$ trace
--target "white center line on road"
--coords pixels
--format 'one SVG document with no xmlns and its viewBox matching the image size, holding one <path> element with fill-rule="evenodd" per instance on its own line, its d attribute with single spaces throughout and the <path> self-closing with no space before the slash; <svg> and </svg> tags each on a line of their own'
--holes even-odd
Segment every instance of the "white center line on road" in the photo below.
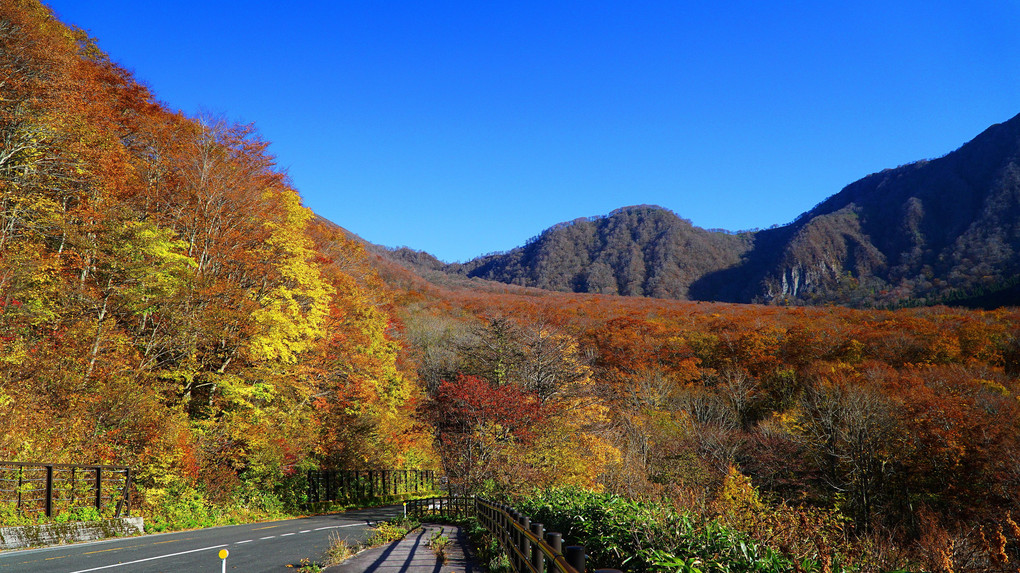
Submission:
<svg viewBox="0 0 1020 573">
<path fill-rule="evenodd" d="M 281 537 L 295 535 L 294 531 L 289 533 L 281 534 Z"/>
<path fill-rule="evenodd" d="M 261 537 L 260 540 L 266 540 L 275 538 L 277 536 L 268 536 L 264 537 Z"/>
<path fill-rule="evenodd" d="M 254 540 L 248 539 L 250 540 L 246 540 L 235 542 L 235 544 L 243 544 L 252 542 Z"/>
<path fill-rule="evenodd" d="M 226 544 L 209 547 L 163 555 L 126 562 L 75 571 L 70 573 L 84 573 L 117 567 L 121 567 L 165 558 L 198 552 L 211 550 L 226 547 Z"/>
<path fill-rule="evenodd" d="M 303 534 L 304 533 L 308 533 L 312 531 L 310 530 L 302 530 L 297 533 L 299 533 Z"/>
<path fill-rule="evenodd" d="M 366 524 L 347 524 L 349 525 L 329 526 L 317 528 L 313 531 L 319 531 L 327 529 L 338 528 L 343 528 L 359 526 L 363 526 Z"/>
</svg>

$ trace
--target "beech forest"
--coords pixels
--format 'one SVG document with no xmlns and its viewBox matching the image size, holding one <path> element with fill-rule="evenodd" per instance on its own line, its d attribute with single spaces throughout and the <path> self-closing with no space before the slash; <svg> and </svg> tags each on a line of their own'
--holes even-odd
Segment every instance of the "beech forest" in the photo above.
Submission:
<svg viewBox="0 0 1020 573">
<path fill-rule="evenodd" d="M 978 311 L 933 307 L 885 310 L 716 303 L 553 292 L 470 279 L 438 285 L 370 249 L 359 239 L 307 209 L 254 126 L 172 111 L 82 31 L 64 25 L 37 0 L 0 0 L 0 460 L 129 465 L 135 473 L 136 506 L 153 523 L 179 528 L 184 514 L 227 512 L 241 519 L 300 508 L 307 469 L 435 469 L 458 491 L 533 504 L 533 512 L 550 511 L 558 500 L 636 515 L 680 515 L 691 530 L 719 527 L 783 561 L 785 570 L 1017 571 L 1020 555 L 1020 310 Z M 642 558 L 624 569 L 675 572 L 686 566 L 647 543 L 628 551 Z"/>
</svg>

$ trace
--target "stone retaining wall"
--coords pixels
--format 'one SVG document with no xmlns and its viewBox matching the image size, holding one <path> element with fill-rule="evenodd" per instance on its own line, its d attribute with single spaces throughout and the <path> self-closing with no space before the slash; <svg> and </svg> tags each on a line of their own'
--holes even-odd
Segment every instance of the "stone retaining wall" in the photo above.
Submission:
<svg viewBox="0 0 1020 573">
<path fill-rule="evenodd" d="M 97 540 L 112 537 L 139 534 L 143 532 L 143 517 L 128 517 L 92 522 L 78 522 L 52 523 L 24 526 L 0 528 L 0 550 Z"/>
</svg>

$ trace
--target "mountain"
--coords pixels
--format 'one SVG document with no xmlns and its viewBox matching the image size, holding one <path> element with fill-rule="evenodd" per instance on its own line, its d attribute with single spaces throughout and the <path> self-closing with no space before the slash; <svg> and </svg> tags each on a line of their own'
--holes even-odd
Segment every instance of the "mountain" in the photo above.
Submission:
<svg viewBox="0 0 1020 573">
<path fill-rule="evenodd" d="M 997 290 L 1011 282 L 1020 267 L 1020 115 L 991 127 L 963 147 L 936 160 L 921 161 L 865 177 L 840 191 L 771 236 L 758 237 L 761 251 L 749 253 L 747 283 L 752 290 L 737 295 L 769 301 L 826 302 L 861 304 L 889 304 L 942 302 L 971 293 Z M 766 268 L 764 275 L 756 275 L 753 269 Z"/>
<path fill-rule="evenodd" d="M 607 216 L 581 219 L 557 225 L 531 240 L 525 246 L 503 254 L 488 255 L 461 265 L 451 265 L 451 271 L 495 281 L 553 290 L 687 299 L 690 285 L 703 276 L 739 264 L 742 256 L 751 246 L 750 235 L 706 231 L 660 207 L 643 205 L 618 209 Z"/>
<path fill-rule="evenodd" d="M 1020 116 L 992 126 L 961 148 L 940 158 L 881 171 L 854 182 L 786 225 L 753 232 L 732 233 L 705 230 L 661 207 L 644 205 L 621 208 L 605 216 L 585 218 L 555 225 L 521 247 L 458 264 L 446 264 L 425 253 L 408 249 L 387 250 L 385 256 L 425 276 L 454 275 L 551 290 L 717 301 L 868 306 L 957 303 L 967 305 L 1018 304 L 1016 279 L 1020 265 L 1020 120 Z"/>
</svg>

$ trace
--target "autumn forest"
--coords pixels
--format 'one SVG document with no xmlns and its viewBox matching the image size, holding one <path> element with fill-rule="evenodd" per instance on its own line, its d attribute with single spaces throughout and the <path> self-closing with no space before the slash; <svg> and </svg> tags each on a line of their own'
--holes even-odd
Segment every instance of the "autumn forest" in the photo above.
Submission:
<svg viewBox="0 0 1020 573">
<path fill-rule="evenodd" d="M 897 309 L 737 304 L 556 292 L 473 279 L 432 281 L 308 210 L 253 126 L 172 112 L 83 32 L 63 25 L 37 0 L 0 1 L 0 460 L 127 464 L 135 468 L 139 510 L 157 519 L 171 507 L 218 507 L 254 511 L 299 505 L 305 469 L 435 468 L 467 491 L 511 498 L 543 491 L 582 491 L 665 504 L 699 524 L 716 523 L 793 560 L 809 558 L 822 570 L 1016 571 L 1020 556 L 1020 347 L 1020 309 L 978 311 L 937 306 Z"/>
</svg>

